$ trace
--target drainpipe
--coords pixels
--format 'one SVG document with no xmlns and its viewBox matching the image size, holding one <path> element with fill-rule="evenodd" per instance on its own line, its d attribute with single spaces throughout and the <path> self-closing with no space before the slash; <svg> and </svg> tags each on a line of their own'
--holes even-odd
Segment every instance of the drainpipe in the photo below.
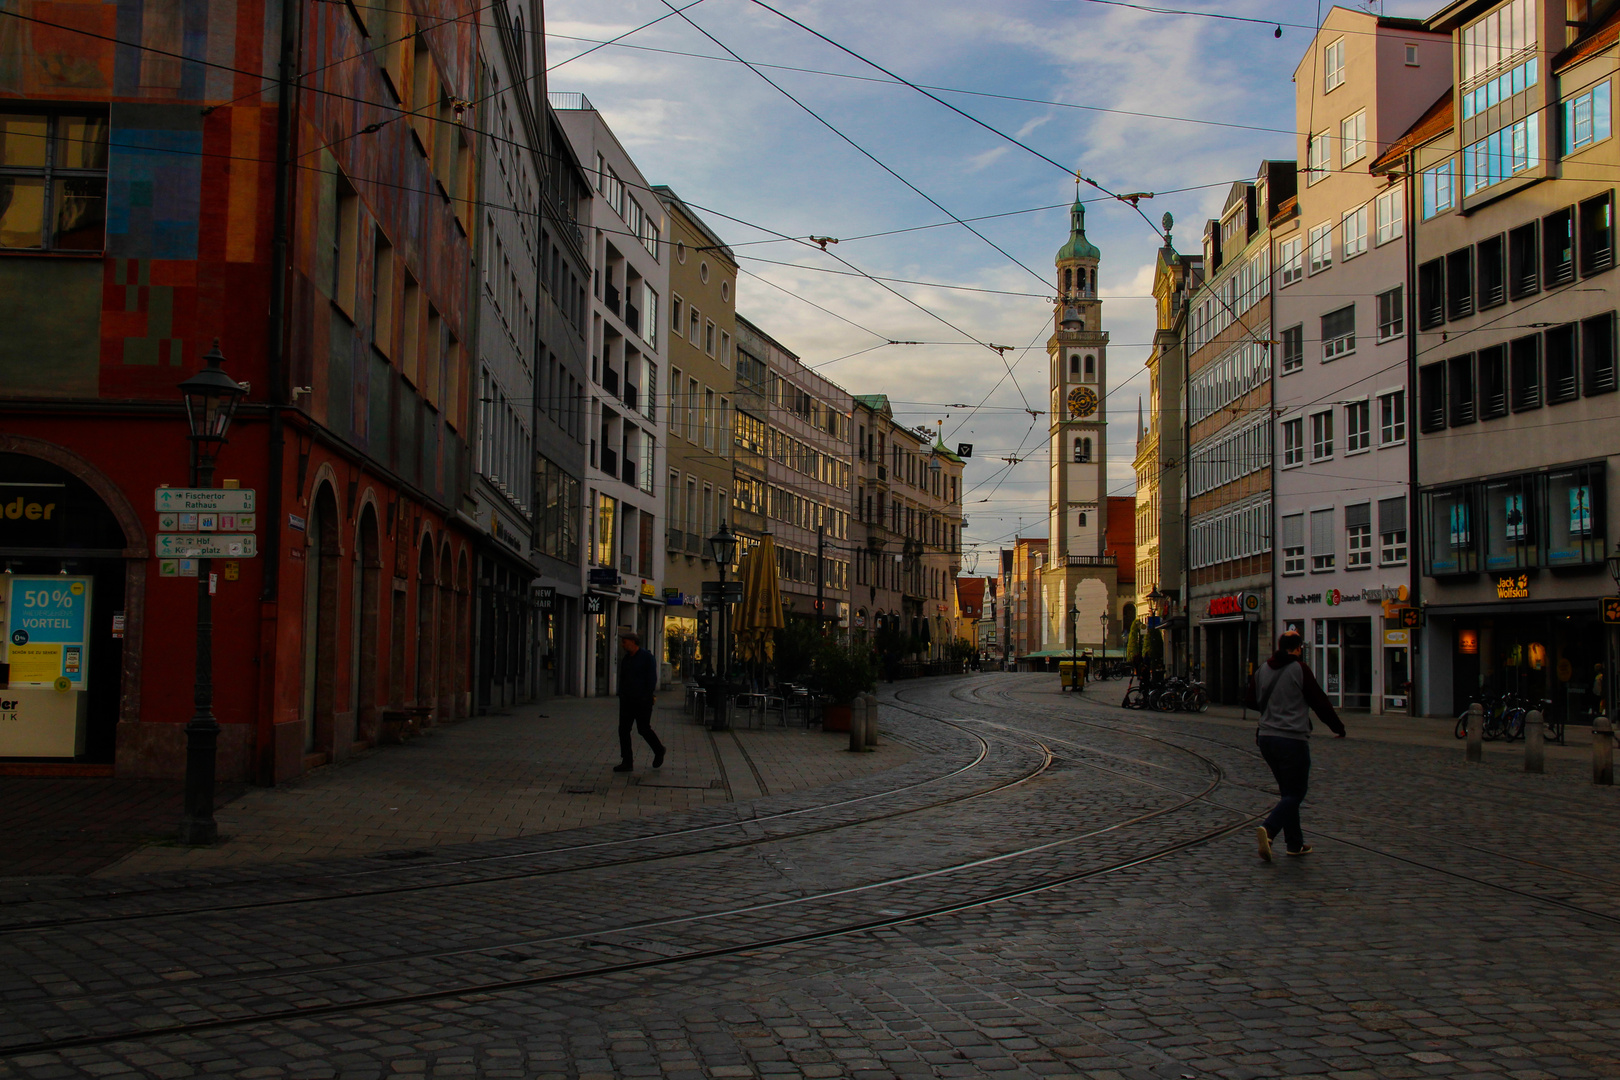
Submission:
<svg viewBox="0 0 1620 1080">
<path fill-rule="evenodd" d="M 1406 276 L 1405 297 L 1407 336 L 1406 420 L 1408 469 L 1407 498 L 1409 604 L 1420 611 L 1421 565 L 1418 478 L 1417 334 L 1418 330 L 1415 282 L 1416 231 L 1419 220 L 1420 201 L 1418 191 L 1420 180 L 1415 168 L 1416 149 L 1406 155 Z M 1423 716 L 1428 702 L 1427 681 L 1418 679 L 1419 644 L 1427 627 L 1417 627 L 1409 638 L 1408 676 L 1411 684 L 1408 696 L 1408 715 Z M 1419 703 L 1420 687 L 1423 691 L 1421 708 Z"/>
</svg>

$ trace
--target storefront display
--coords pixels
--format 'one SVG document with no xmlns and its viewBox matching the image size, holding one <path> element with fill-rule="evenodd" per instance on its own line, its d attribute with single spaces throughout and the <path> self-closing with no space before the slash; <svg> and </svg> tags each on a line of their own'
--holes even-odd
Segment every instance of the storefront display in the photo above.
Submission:
<svg viewBox="0 0 1620 1080">
<path fill-rule="evenodd" d="M 58 575 L 31 575 L 8 573 L 0 577 L 0 621 L 5 627 L 5 641 L 0 646 L 0 660 L 6 664 L 7 682 L 0 694 L 0 757 L 74 757 L 84 752 L 88 717 L 86 688 L 90 671 L 89 633 L 93 578 Z"/>
</svg>

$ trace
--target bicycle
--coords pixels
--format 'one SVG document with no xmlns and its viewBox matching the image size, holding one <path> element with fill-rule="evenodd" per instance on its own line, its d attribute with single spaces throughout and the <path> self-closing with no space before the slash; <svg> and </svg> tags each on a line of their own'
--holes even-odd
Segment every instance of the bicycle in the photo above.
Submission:
<svg viewBox="0 0 1620 1080">
<path fill-rule="evenodd" d="M 1202 683 L 1195 679 L 1190 681 L 1182 696 L 1181 707 L 1184 711 L 1196 713 L 1206 712 L 1210 703 L 1207 691 Z"/>
<path fill-rule="evenodd" d="M 1174 676 L 1165 680 L 1162 687 L 1153 699 L 1154 706 L 1161 712 L 1168 712 L 1179 711 L 1182 706 L 1183 696 L 1187 688 L 1186 682 L 1179 677 Z"/>
</svg>

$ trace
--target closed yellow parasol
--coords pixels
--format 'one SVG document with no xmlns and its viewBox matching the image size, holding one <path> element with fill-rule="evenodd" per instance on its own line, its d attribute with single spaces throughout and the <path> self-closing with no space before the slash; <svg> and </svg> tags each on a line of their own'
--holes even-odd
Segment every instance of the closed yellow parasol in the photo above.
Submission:
<svg viewBox="0 0 1620 1080">
<path fill-rule="evenodd" d="M 772 658 L 774 647 L 774 632 L 785 625 L 782 609 L 774 541 L 769 533 L 747 554 L 743 572 L 743 596 L 737 624 L 736 637 L 737 656 L 744 661 L 767 661 Z"/>
</svg>

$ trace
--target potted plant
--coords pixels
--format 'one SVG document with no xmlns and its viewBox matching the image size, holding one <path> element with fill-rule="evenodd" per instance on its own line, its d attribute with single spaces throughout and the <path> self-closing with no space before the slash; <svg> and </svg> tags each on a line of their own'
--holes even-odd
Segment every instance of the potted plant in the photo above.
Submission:
<svg viewBox="0 0 1620 1080">
<path fill-rule="evenodd" d="M 877 666 L 872 651 L 860 643 L 847 643 L 830 638 L 822 642 L 815 656 L 815 675 L 818 686 L 832 701 L 824 713 L 823 729 L 827 731 L 848 731 L 850 727 L 852 704 L 858 695 L 874 690 L 876 684 Z"/>
</svg>

